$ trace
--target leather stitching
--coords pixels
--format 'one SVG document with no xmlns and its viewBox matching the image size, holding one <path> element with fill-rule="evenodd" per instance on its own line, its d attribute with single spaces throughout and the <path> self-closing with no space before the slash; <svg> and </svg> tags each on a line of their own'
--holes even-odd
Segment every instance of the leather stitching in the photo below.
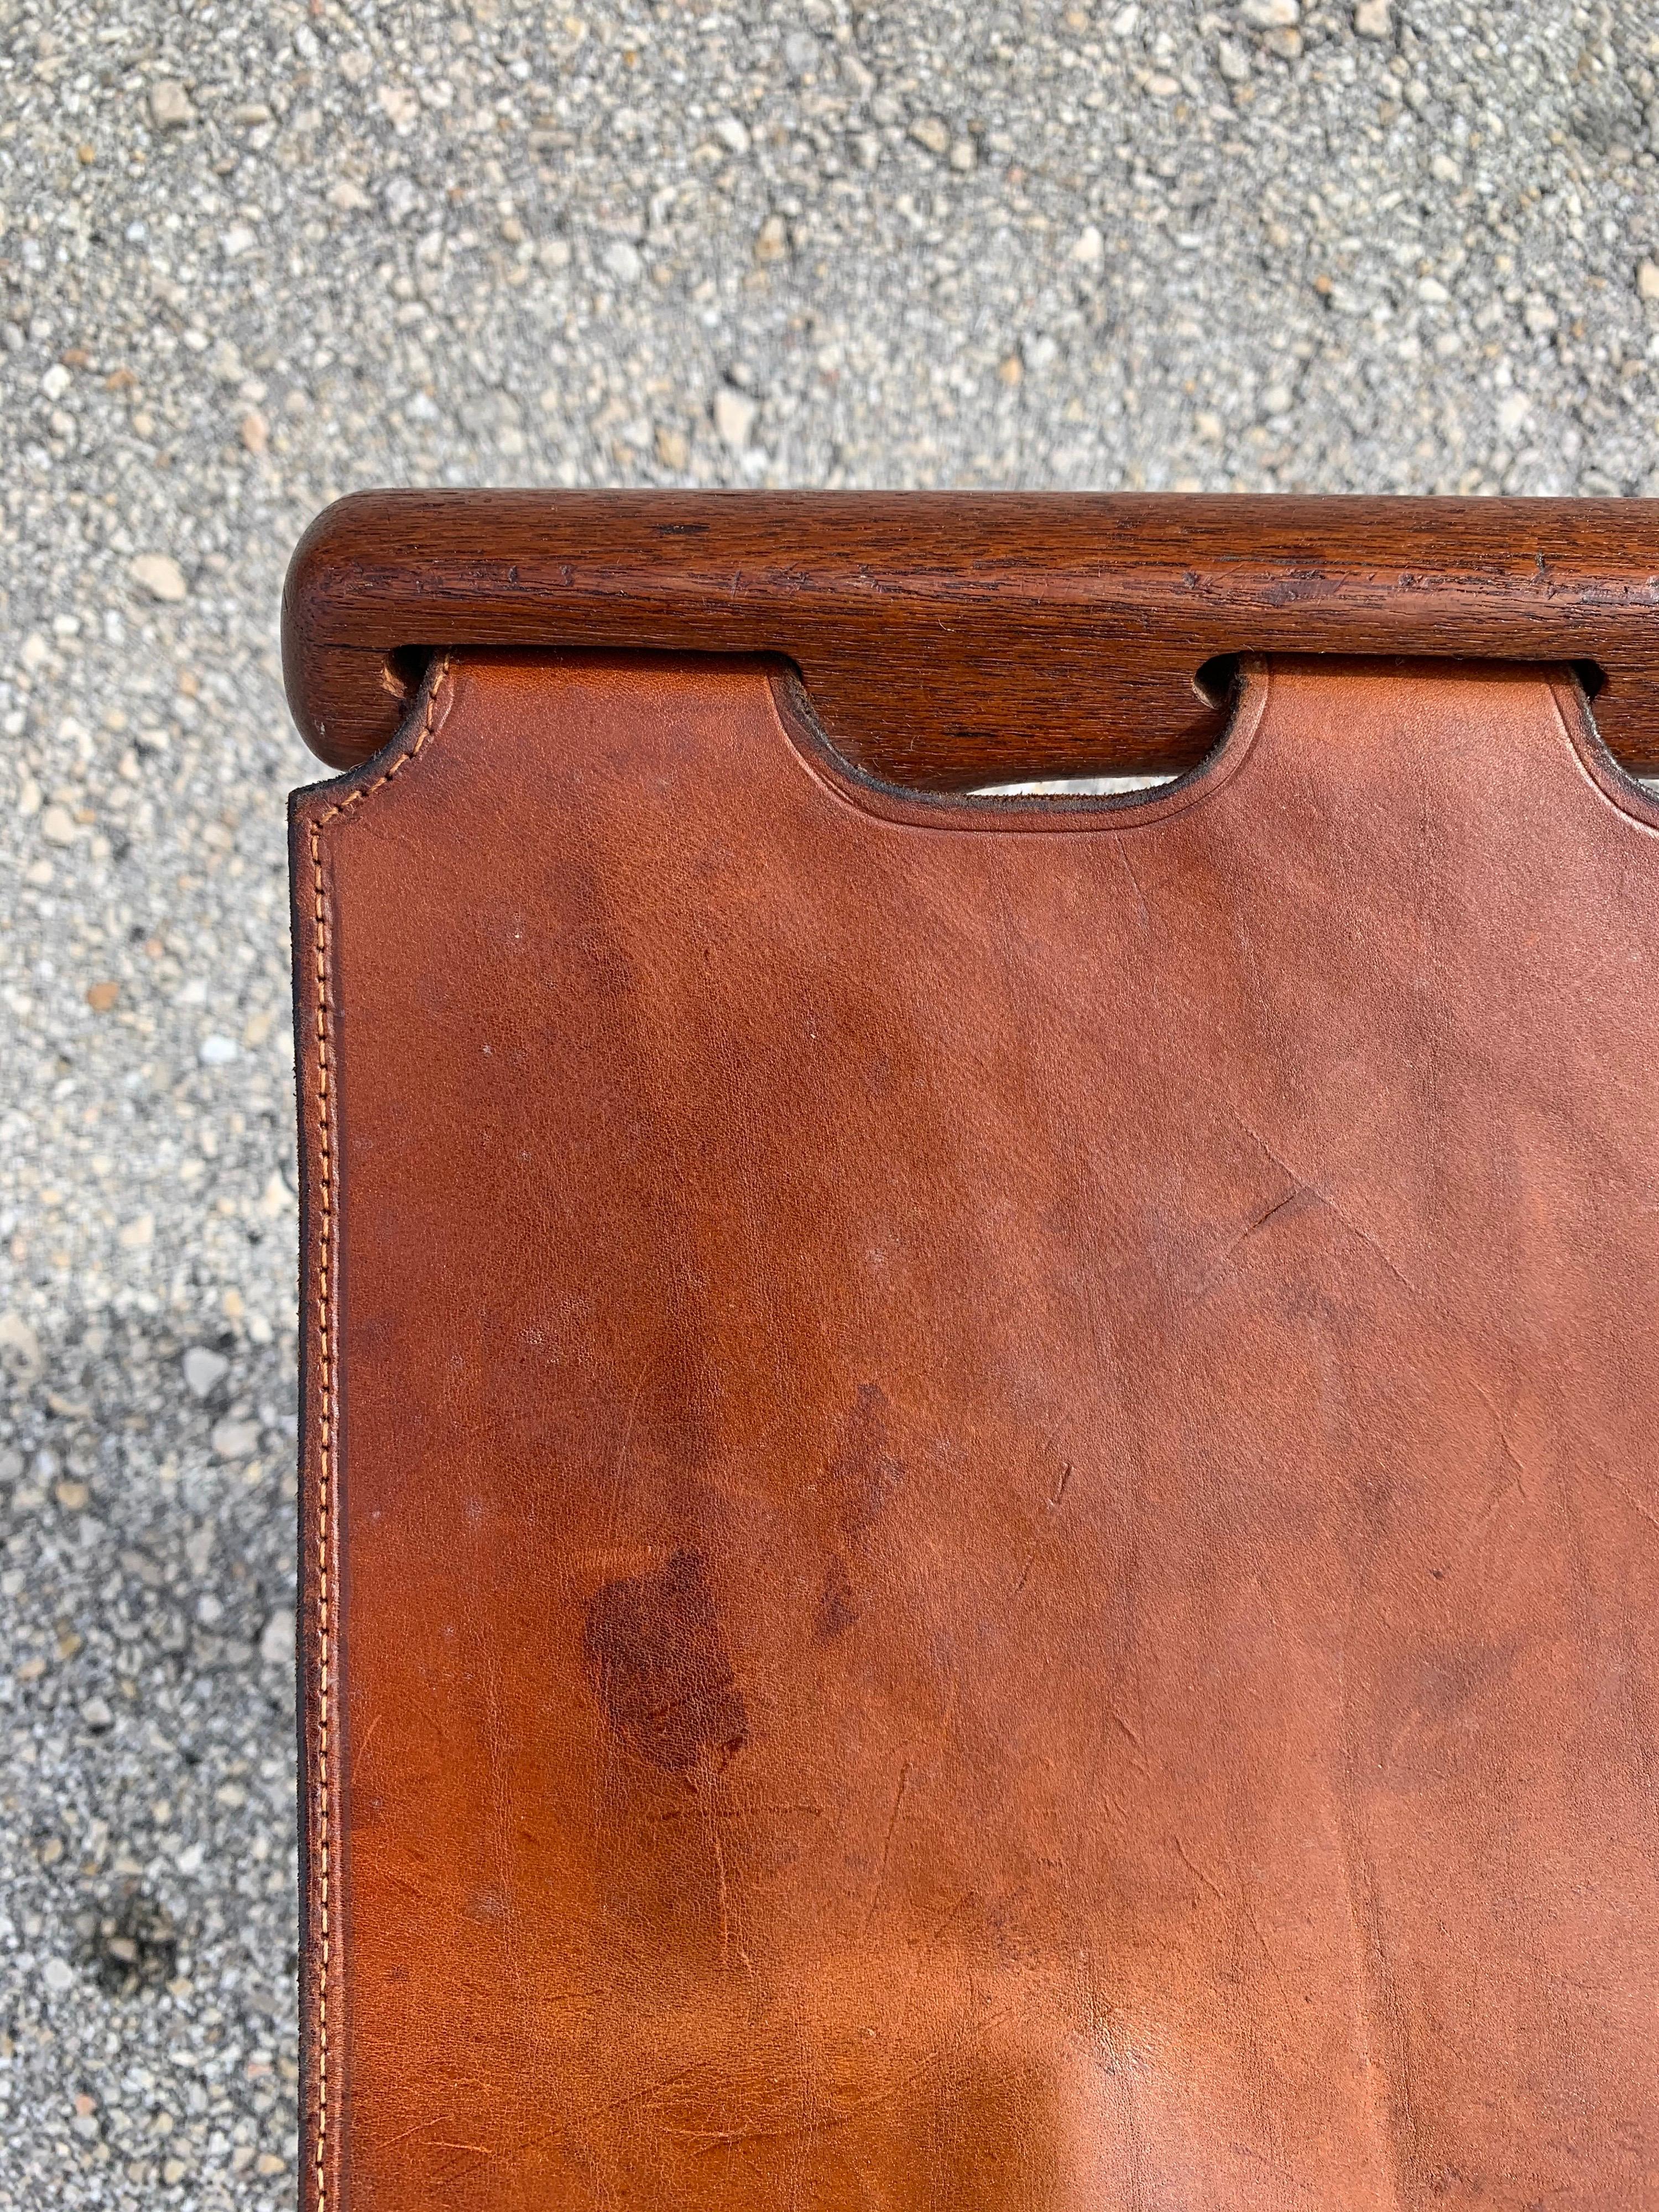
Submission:
<svg viewBox="0 0 1659 2212">
<path fill-rule="evenodd" d="M 359 786 L 312 821 L 308 837 L 313 878 L 316 1030 L 318 1185 L 320 1217 L 314 1316 L 317 1332 L 319 1415 L 317 1541 L 315 1557 L 319 1730 L 312 1816 L 319 1856 L 319 1959 L 316 2041 L 318 2060 L 313 2201 L 318 2212 L 326 2212 L 329 2084 L 328 1990 L 331 1958 L 331 1802 L 330 1790 L 331 1704 L 333 1692 L 329 1553 L 336 1486 L 333 1477 L 337 1431 L 337 1376 L 331 1353 L 331 1323 L 335 1273 L 332 1262 L 336 1212 L 334 1159 L 336 1146 L 334 1089 L 328 1043 L 330 936 L 321 848 L 321 829 L 394 780 L 422 750 L 432 734 L 439 697 L 452 664 L 447 657 L 434 670 L 421 725 L 412 741 L 374 781 Z"/>
</svg>

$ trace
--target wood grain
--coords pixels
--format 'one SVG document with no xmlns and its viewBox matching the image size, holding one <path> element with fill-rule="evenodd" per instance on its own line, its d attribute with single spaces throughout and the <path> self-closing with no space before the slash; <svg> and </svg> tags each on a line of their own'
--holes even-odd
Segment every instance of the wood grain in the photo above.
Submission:
<svg viewBox="0 0 1659 2212">
<path fill-rule="evenodd" d="M 1255 651 L 1594 662 L 1606 678 L 1595 709 L 1608 747 L 1634 773 L 1659 774 L 1659 501 L 1438 500 L 1111 495 L 385 491 L 353 495 L 320 514 L 296 548 L 283 593 L 283 659 L 289 704 L 307 743 L 336 768 L 361 763 L 393 735 L 422 659 L 438 647 L 479 645 L 779 654 L 795 663 L 830 741 L 866 771 L 920 789 L 949 789 L 1004 778 L 1186 769 L 1219 737 L 1225 704 L 1198 689 L 1196 672 L 1216 657 Z"/>
</svg>

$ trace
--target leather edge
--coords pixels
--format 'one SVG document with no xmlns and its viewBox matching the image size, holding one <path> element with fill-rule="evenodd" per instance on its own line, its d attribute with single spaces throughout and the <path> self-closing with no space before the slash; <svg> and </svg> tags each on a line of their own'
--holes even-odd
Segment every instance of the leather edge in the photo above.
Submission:
<svg viewBox="0 0 1659 2212">
<path fill-rule="evenodd" d="M 345 1899 L 342 1774 L 342 1590 L 344 1564 L 341 1528 L 337 1402 L 339 1285 L 337 1008 L 330 995 L 330 910 L 336 836 L 324 833 L 406 769 L 441 727 L 453 696 L 447 656 L 434 662 L 394 744 L 351 774 L 290 794 L 289 835 L 300 1218 L 299 1597 L 296 1643 L 296 1723 L 299 1741 L 301 2143 L 299 2185 L 301 2212 L 341 2212 L 348 2195 L 343 1977 L 338 1933 Z"/>
<path fill-rule="evenodd" d="M 319 1509 L 323 1471 L 319 1413 L 322 1387 L 317 1318 L 324 1278 L 319 1182 L 321 1121 L 318 1042 L 323 1012 L 318 985 L 318 932 L 312 848 L 319 797 L 316 788 L 294 793 L 289 808 L 289 851 L 293 945 L 300 1224 L 300 1378 L 296 1720 L 299 1744 L 300 2198 L 302 2212 L 320 2212 L 331 2194 L 321 2166 L 330 2131 L 320 2109 L 328 2080 L 319 2063 L 326 2013 L 322 1960 L 323 1872 L 332 1821 L 322 1802 L 322 1778 L 331 1724 L 325 1700 L 333 1692 L 313 1658 L 319 1643 L 319 1549 L 333 1547 L 329 1514 Z"/>
</svg>

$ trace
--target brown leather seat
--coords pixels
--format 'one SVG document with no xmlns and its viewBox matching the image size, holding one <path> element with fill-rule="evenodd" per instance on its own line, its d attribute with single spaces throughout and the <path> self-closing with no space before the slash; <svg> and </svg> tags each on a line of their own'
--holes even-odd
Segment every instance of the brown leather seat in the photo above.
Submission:
<svg viewBox="0 0 1659 2212">
<path fill-rule="evenodd" d="M 1096 2212 L 1123 2208 L 1639 2207 L 1659 2190 L 1653 1311 L 1659 1302 L 1659 1120 L 1651 1011 L 1659 940 L 1659 809 L 1611 765 L 1563 671 L 1280 659 L 1249 668 L 1223 749 L 1189 781 L 1118 806 L 940 799 L 892 792 L 842 769 L 766 663 L 472 653 L 441 663 L 392 753 L 297 799 L 295 818 L 306 1176 L 309 2178 L 327 2211 Z"/>
</svg>

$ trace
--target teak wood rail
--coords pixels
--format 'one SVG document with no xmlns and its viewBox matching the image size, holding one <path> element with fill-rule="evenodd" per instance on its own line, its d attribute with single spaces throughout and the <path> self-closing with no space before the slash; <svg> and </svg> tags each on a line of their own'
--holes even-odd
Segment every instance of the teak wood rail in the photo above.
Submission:
<svg viewBox="0 0 1659 2212">
<path fill-rule="evenodd" d="M 295 552 L 283 594 L 283 658 L 289 705 L 309 745 L 337 769 L 362 763 L 394 734 L 422 657 L 441 647 L 481 646 L 779 654 L 795 664 L 830 741 L 866 773 L 919 788 L 947 789 L 1012 777 L 1188 769 L 1216 742 L 1225 718 L 1224 688 L 1199 678 L 1205 665 L 1248 650 L 1594 664 L 1596 719 L 1607 745 L 1632 774 L 1659 774 L 1659 501 L 1103 495 L 458 491 L 368 491 L 341 500 L 319 516 Z"/>
</svg>

